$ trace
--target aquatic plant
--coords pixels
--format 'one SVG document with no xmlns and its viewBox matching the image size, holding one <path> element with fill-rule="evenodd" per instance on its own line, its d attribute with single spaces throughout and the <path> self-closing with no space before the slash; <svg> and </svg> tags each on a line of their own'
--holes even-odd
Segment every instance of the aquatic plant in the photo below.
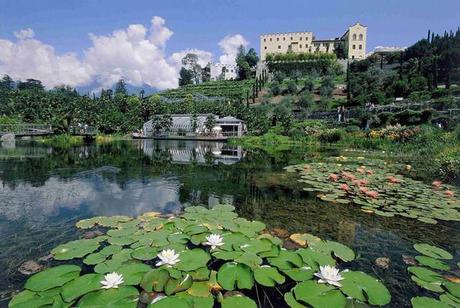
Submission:
<svg viewBox="0 0 460 308">
<path fill-rule="evenodd" d="M 77 227 L 84 230 L 95 228 L 106 230 L 105 234 L 89 239 L 81 239 L 60 245 L 52 250 L 55 260 L 71 262 L 57 265 L 31 276 L 24 286 L 25 290 L 17 294 L 9 303 L 9 307 L 42 307 L 46 306 L 67 307 L 105 307 L 112 306 L 135 307 L 214 307 L 216 301 L 222 307 L 257 307 L 258 294 L 272 289 L 274 294 L 283 291 L 286 303 L 292 307 L 343 307 L 360 303 L 379 306 L 388 304 L 392 298 L 386 287 L 378 280 L 362 272 L 346 270 L 340 272 L 355 256 L 354 252 L 346 246 L 333 241 L 324 241 L 310 234 L 294 234 L 290 239 L 298 244 L 298 250 L 283 249 L 283 241 L 267 232 L 265 224 L 240 218 L 229 205 L 218 205 L 211 209 L 200 207 L 187 207 L 181 217 L 163 217 L 157 213 L 146 213 L 136 218 L 121 216 L 89 218 L 78 222 Z"/>
<path fill-rule="evenodd" d="M 437 224 L 437 220 L 454 221 L 460 221 L 460 202 L 458 189 L 453 186 L 437 181 L 430 185 L 399 174 L 398 170 L 407 170 L 407 166 L 389 165 L 385 161 L 376 159 L 367 159 L 363 157 L 349 158 L 343 156 L 334 158 L 330 161 L 289 166 L 285 168 L 286 171 L 300 174 L 299 182 L 307 184 L 305 191 L 317 193 L 317 197 L 325 201 L 343 204 L 348 204 L 352 203 L 361 206 L 362 211 L 386 217 L 392 217 L 397 215 L 418 220 L 425 223 Z"/>
<path fill-rule="evenodd" d="M 449 308 L 460 306 L 460 277 L 457 276 L 448 262 L 453 260 L 452 254 L 441 248 L 427 244 L 415 244 L 414 249 L 422 254 L 415 257 L 418 265 L 408 267 L 408 271 L 411 275 L 411 279 L 420 287 L 433 293 L 439 294 L 438 299 L 425 296 L 419 296 L 411 299 L 412 306 L 415 308 L 436 307 Z M 457 272 L 460 267 L 460 262 L 456 264 Z"/>
</svg>

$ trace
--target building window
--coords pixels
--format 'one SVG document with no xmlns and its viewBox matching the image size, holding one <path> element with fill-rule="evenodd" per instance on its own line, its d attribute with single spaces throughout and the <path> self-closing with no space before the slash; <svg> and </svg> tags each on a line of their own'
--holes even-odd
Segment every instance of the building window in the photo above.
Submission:
<svg viewBox="0 0 460 308">
<path fill-rule="evenodd" d="M 356 49 L 356 45 L 353 44 L 352 49 L 355 50 Z"/>
<path fill-rule="evenodd" d="M 272 40 L 272 38 L 270 38 L 270 43 Z"/>
<path fill-rule="evenodd" d="M 300 37 L 299 40 L 302 41 L 302 37 Z"/>
<path fill-rule="evenodd" d="M 290 38 L 292 42 L 293 38 L 293 37 Z"/>
<path fill-rule="evenodd" d="M 277 38 L 277 41 L 279 41 L 279 38 Z"/>
<path fill-rule="evenodd" d="M 266 39 L 264 37 L 264 42 L 266 42 Z"/>
<path fill-rule="evenodd" d="M 302 45 L 300 43 L 299 48 L 302 48 Z"/>
<path fill-rule="evenodd" d="M 265 46 L 264 49 L 267 50 L 267 46 Z"/>
<path fill-rule="evenodd" d="M 278 45 L 278 49 L 281 49 L 281 45 Z"/>
<path fill-rule="evenodd" d="M 353 41 L 356 41 L 357 39 L 357 35 L 355 34 L 354 33 L 352 37 Z"/>
<path fill-rule="evenodd" d="M 363 41 L 363 34 L 359 34 L 359 41 Z"/>
<path fill-rule="evenodd" d="M 355 56 L 353 54 L 352 59 L 355 59 Z"/>
<path fill-rule="evenodd" d="M 359 48 L 361 51 L 362 49 L 362 45 L 360 43 Z"/>
<path fill-rule="evenodd" d="M 287 38 L 283 37 L 283 41 L 287 40 L 285 39 Z"/>
</svg>

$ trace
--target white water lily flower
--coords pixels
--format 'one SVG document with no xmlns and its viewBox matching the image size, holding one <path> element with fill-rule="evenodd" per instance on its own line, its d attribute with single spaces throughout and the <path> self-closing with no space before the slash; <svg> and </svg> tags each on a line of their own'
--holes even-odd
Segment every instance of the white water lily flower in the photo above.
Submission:
<svg viewBox="0 0 460 308">
<path fill-rule="evenodd" d="M 340 274 L 338 269 L 334 267 L 327 265 L 325 266 L 320 266 L 320 272 L 313 274 L 317 277 L 320 278 L 318 282 L 321 283 L 327 283 L 338 287 L 342 287 L 339 281 L 343 280 L 343 278 Z"/>
<path fill-rule="evenodd" d="M 165 265 L 172 266 L 179 262 L 180 261 L 179 256 L 179 254 L 176 254 L 174 249 L 165 249 L 167 250 L 162 250 L 158 255 L 161 261 L 157 262 L 156 265 L 157 266 Z"/>
<path fill-rule="evenodd" d="M 212 249 L 214 249 L 218 246 L 222 246 L 224 244 L 222 236 L 217 234 L 212 234 L 208 236 L 207 235 L 206 240 L 208 241 L 203 244 L 211 246 Z"/>
<path fill-rule="evenodd" d="M 101 288 L 105 289 L 116 288 L 124 282 L 123 280 L 123 276 L 122 275 L 115 272 L 113 272 L 111 273 L 107 274 L 104 276 L 104 280 L 100 281 L 103 286 Z"/>
</svg>

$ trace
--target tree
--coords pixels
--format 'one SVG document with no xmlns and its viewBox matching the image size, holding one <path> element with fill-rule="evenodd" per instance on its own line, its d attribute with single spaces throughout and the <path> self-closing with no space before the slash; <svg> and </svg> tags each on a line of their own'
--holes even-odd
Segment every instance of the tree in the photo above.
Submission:
<svg viewBox="0 0 460 308">
<path fill-rule="evenodd" d="M 179 78 L 179 86 L 184 86 L 189 84 L 193 84 L 193 72 L 183 67 L 182 67 L 179 73 L 180 77 Z"/>
<path fill-rule="evenodd" d="M 256 67 L 258 62 L 259 62 L 259 58 L 256 51 L 252 48 L 251 47 L 245 56 L 245 58 L 250 67 L 252 68 Z"/>
<path fill-rule="evenodd" d="M 42 84 L 40 80 L 32 79 L 27 79 L 25 82 L 19 81 L 17 86 L 18 90 L 25 90 L 38 91 L 42 91 L 44 90 L 44 86 Z"/>
<path fill-rule="evenodd" d="M 2 79 L 0 81 L 0 91 L 10 91 L 14 89 L 15 83 L 13 79 L 8 75 L 4 75 Z"/>
<path fill-rule="evenodd" d="M 345 59 L 347 58 L 346 54 L 345 45 L 343 41 L 340 41 L 335 48 L 334 51 L 335 54 L 338 59 Z"/>
<path fill-rule="evenodd" d="M 238 71 L 238 79 L 243 80 L 251 78 L 252 74 L 252 69 L 253 69 L 248 61 L 249 57 L 252 64 L 255 59 L 254 60 L 254 55 L 255 51 L 253 50 L 248 58 L 248 54 L 247 54 L 243 45 L 240 45 L 238 49 L 237 55 L 235 60 L 237 65 Z M 255 55 L 257 57 L 257 61 L 258 59 L 257 55 Z"/>
<path fill-rule="evenodd" d="M 128 93 L 124 79 L 121 79 L 116 83 L 115 88 L 115 92 L 114 90 L 115 95 L 119 95 L 126 96 L 128 95 Z"/>
<path fill-rule="evenodd" d="M 185 57 L 182 60 L 182 64 L 184 68 L 191 72 L 194 83 L 196 84 L 200 83 L 200 82 L 202 78 L 202 69 L 198 62 L 199 59 L 197 55 L 192 53 L 187 53 Z"/>
<path fill-rule="evenodd" d="M 214 115 L 210 114 L 206 117 L 205 126 L 207 131 L 210 132 L 211 132 L 213 128 L 216 124 L 216 120 Z"/>
</svg>

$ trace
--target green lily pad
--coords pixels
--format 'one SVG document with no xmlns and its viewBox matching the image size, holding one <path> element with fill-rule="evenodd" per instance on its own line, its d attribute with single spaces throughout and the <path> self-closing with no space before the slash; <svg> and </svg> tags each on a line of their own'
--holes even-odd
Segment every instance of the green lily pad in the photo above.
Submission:
<svg viewBox="0 0 460 308">
<path fill-rule="evenodd" d="M 234 261 L 238 263 L 244 264 L 248 266 L 252 269 L 258 268 L 260 264 L 262 264 L 263 261 L 262 258 L 261 258 L 255 254 L 250 252 L 246 252 L 244 253 L 236 259 Z"/>
<path fill-rule="evenodd" d="M 279 273 L 277 269 L 273 267 L 265 266 L 263 266 L 258 268 L 254 269 L 254 277 L 256 282 L 264 286 L 271 287 L 275 286 L 277 284 L 283 284 L 285 281 L 285 277 Z"/>
<path fill-rule="evenodd" d="M 305 281 L 298 284 L 293 290 L 296 301 L 303 302 L 308 304 L 314 307 L 344 307 L 346 303 L 346 298 L 340 291 L 336 289 L 332 286 L 324 284 L 319 284 L 315 281 Z"/>
<path fill-rule="evenodd" d="M 166 284 L 164 289 L 167 296 L 189 289 L 193 285 L 193 280 L 191 276 L 187 274 L 179 279 L 169 279 Z"/>
<path fill-rule="evenodd" d="M 300 281 L 311 280 L 314 276 L 315 270 L 309 267 L 303 267 L 301 268 L 297 268 L 286 270 L 282 270 L 284 274 L 285 274 L 290 278 L 295 281 Z"/>
<path fill-rule="evenodd" d="M 228 262 L 221 266 L 217 274 L 218 283 L 226 290 L 245 289 L 251 289 L 254 284 L 253 275 L 251 269 L 247 266 L 243 264 L 239 264 L 235 262 Z"/>
<path fill-rule="evenodd" d="M 414 249 L 415 249 L 419 252 L 429 257 L 431 257 L 437 259 L 445 259 L 449 260 L 453 258 L 453 256 L 448 252 L 438 247 L 433 246 L 428 244 L 414 244 Z"/>
<path fill-rule="evenodd" d="M 167 282 L 170 278 L 170 275 L 168 271 L 164 269 L 155 269 L 144 274 L 144 275 L 141 280 L 140 285 L 146 292 L 153 292 L 151 291 L 159 292 L 163 292 L 165 286 Z"/>
<path fill-rule="evenodd" d="M 82 276 L 81 276 L 74 280 L 69 282 L 63 286 L 62 291 L 62 297 L 65 302 L 71 302 L 74 300 L 87 293 L 101 289 L 101 282 L 105 277 L 101 274 L 87 274 Z"/>
<path fill-rule="evenodd" d="M 84 263 L 88 265 L 95 265 L 103 262 L 106 260 L 106 256 L 105 256 L 100 253 L 93 253 L 91 254 L 86 256 L 82 263 Z"/>
<path fill-rule="evenodd" d="M 416 256 L 415 259 L 421 264 L 429 267 L 435 269 L 439 270 L 443 270 L 445 271 L 450 269 L 450 266 L 440 260 L 425 256 Z"/>
<path fill-rule="evenodd" d="M 23 308 L 38 307 L 42 307 L 53 304 L 54 300 L 52 297 L 41 297 L 36 293 L 28 290 L 24 290 L 14 296 L 7 306 L 10 308 Z"/>
<path fill-rule="evenodd" d="M 117 273 L 121 274 L 123 277 L 124 281 L 123 285 L 136 285 L 140 283 L 142 279 L 145 274 L 146 273 L 152 270 L 152 269 L 153 268 L 146 264 L 140 263 L 134 263 L 132 264 L 124 265 L 117 270 Z"/>
<path fill-rule="evenodd" d="M 306 308 L 306 306 L 301 304 L 300 303 L 296 301 L 292 292 L 288 292 L 284 294 L 284 298 L 285 302 L 290 306 L 288 307 L 295 308 Z"/>
<path fill-rule="evenodd" d="M 240 251 L 217 251 L 212 254 L 215 258 L 227 261 L 230 260 L 234 260 L 241 256 L 244 253 Z"/>
<path fill-rule="evenodd" d="M 391 300 L 391 296 L 387 288 L 378 280 L 362 272 L 358 271 L 350 271 L 346 272 L 342 272 L 343 280 L 339 282 L 342 284 L 341 290 L 347 295 L 358 300 L 363 302 L 368 301 L 371 305 L 375 305 L 382 306 L 388 304 Z"/>
<path fill-rule="evenodd" d="M 326 253 L 333 253 L 335 257 L 336 257 L 346 262 L 348 262 L 354 260 L 355 256 L 353 250 L 346 246 L 340 243 L 332 241 L 328 241 L 324 242 L 321 242 L 314 245 L 312 249 L 316 251 L 318 251 Z"/>
<path fill-rule="evenodd" d="M 147 306 L 149 308 L 172 308 L 170 307 L 179 308 L 194 308 L 185 298 L 181 298 L 177 296 L 167 296 L 154 303 Z"/>
<path fill-rule="evenodd" d="M 81 258 L 93 252 L 99 248 L 100 244 L 97 240 L 93 239 L 87 240 L 78 240 L 72 241 L 54 248 L 51 252 L 56 260 L 68 260 L 76 258 Z"/>
<path fill-rule="evenodd" d="M 141 247 L 134 249 L 131 254 L 131 257 L 138 260 L 142 260 L 145 261 L 155 259 L 158 253 L 158 252 L 156 248 L 150 247 Z"/>
<path fill-rule="evenodd" d="M 30 277 L 25 284 L 25 288 L 32 291 L 43 291 L 51 289 L 57 287 L 61 286 L 70 281 L 73 280 L 79 276 L 81 269 L 79 266 L 73 265 L 61 265 L 46 270 L 36 274 Z"/>
<path fill-rule="evenodd" d="M 303 264 L 302 259 L 296 252 L 284 250 L 281 250 L 279 256 L 274 258 L 268 258 L 269 263 L 273 266 L 277 267 L 278 269 L 283 270 L 291 269 L 297 267 L 302 267 Z"/>
<path fill-rule="evenodd" d="M 416 276 L 412 275 L 411 278 L 416 284 L 425 289 L 433 292 L 442 293 L 444 292 L 444 290 L 441 285 L 441 281 L 438 281 L 428 282 L 419 278 Z"/>
<path fill-rule="evenodd" d="M 122 266 L 123 262 L 124 261 L 118 260 L 105 260 L 107 261 L 98 264 L 94 267 L 94 271 L 97 273 L 103 274 L 116 271 Z"/>
<path fill-rule="evenodd" d="M 137 299 L 139 295 L 137 289 L 131 286 L 124 286 L 116 289 L 99 290 L 99 291 L 89 293 L 83 296 L 78 303 L 77 307 L 90 307 L 94 308 L 113 307 L 120 307 L 133 308 L 137 307 Z"/>
<path fill-rule="evenodd" d="M 429 269 L 422 267 L 408 267 L 408 271 L 416 276 L 422 280 L 423 280 L 427 282 L 440 282 L 444 280 L 439 274 Z"/>
<path fill-rule="evenodd" d="M 434 308 L 432 307 L 441 308 L 451 308 L 451 306 L 441 301 L 439 301 L 433 298 L 425 297 L 415 297 L 411 299 L 412 307 L 415 308 Z"/>
<path fill-rule="evenodd" d="M 236 296 L 233 296 L 225 297 L 222 302 L 222 308 L 232 308 L 236 307 L 241 308 L 257 308 L 256 304 L 253 300 L 248 297 L 235 295 Z"/>
<path fill-rule="evenodd" d="M 460 283 L 455 283 L 448 281 L 446 282 L 445 282 L 442 284 L 446 287 L 450 294 L 454 296 L 455 297 L 460 299 Z"/>
<path fill-rule="evenodd" d="M 209 254 L 202 249 L 196 248 L 191 250 L 187 250 L 180 253 L 180 262 L 176 264 L 177 269 L 184 271 L 192 271 L 206 266 L 208 262 L 211 258 Z"/>
</svg>

